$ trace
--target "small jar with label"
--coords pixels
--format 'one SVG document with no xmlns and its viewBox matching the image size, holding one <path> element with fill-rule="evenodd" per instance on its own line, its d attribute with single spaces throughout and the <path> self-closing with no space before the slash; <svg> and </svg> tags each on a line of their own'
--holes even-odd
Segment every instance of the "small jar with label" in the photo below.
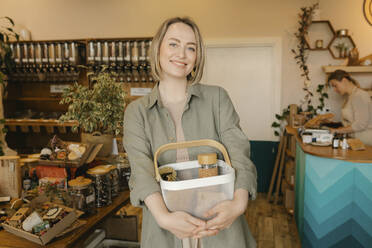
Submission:
<svg viewBox="0 0 372 248">
<path fill-rule="evenodd" d="M 206 154 L 199 154 L 198 157 L 198 162 L 201 167 L 199 169 L 199 178 L 209 177 L 213 176 L 217 176 L 218 174 L 217 158 L 217 154 L 215 153 L 210 153 Z"/>
<path fill-rule="evenodd" d="M 116 163 L 119 173 L 119 190 L 122 191 L 128 189 L 128 183 L 130 176 L 131 172 L 129 162 L 125 155 L 124 157 L 119 156 L 117 159 Z"/>
<path fill-rule="evenodd" d="M 95 211 L 95 191 L 92 182 L 92 180 L 87 178 L 81 177 L 77 177 L 77 178 L 69 181 L 68 183 L 70 188 L 69 192 L 72 198 L 73 205 L 72 207 L 80 210 L 84 212 L 89 215 L 89 214 L 93 214 Z"/>
<path fill-rule="evenodd" d="M 334 149 L 338 149 L 340 145 L 340 140 L 338 135 L 336 134 L 335 133 L 332 141 L 332 148 Z"/>
</svg>

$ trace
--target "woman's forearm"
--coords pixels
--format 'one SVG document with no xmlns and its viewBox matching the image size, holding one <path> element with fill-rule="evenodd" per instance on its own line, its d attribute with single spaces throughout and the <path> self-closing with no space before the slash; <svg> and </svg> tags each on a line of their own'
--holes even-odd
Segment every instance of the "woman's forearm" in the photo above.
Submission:
<svg viewBox="0 0 372 248">
<path fill-rule="evenodd" d="M 354 132 L 354 131 L 351 126 L 345 126 L 347 127 L 342 127 L 334 129 L 333 128 L 333 132 L 339 133 L 341 134 L 350 133 Z"/>
<path fill-rule="evenodd" d="M 248 205 L 248 203 L 249 195 L 247 190 L 241 188 L 236 190 L 235 189 L 234 196 L 234 200 L 233 198 L 234 205 L 239 213 L 242 214 L 244 213 Z"/>
<path fill-rule="evenodd" d="M 146 205 L 147 206 L 157 222 L 161 227 L 164 226 L 164 223 L 163 223 L 166 218 L 163 217 L 166 217 L 169 213 L 169 212 L 160 193 L 158 192 L 156 192 L 146 197 L 144 201 Z"/>
</svg>

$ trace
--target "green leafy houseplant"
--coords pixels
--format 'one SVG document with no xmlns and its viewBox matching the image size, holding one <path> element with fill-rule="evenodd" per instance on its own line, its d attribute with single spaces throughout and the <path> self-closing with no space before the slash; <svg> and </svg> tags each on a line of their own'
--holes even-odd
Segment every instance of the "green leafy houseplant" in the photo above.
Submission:
<svg viewBox="0 0 372 248">
<path fill-rule="evenodd" d="M 78 121 L 78 126 L 74 126 L 72 130 L 76 130 L 79 126 L 83 132 L 90 133 L 99 132 L 102 134 L 118 135 L 120 133 L 123 121 L 123 117 L 125 102 L 125 94 L 120 83 L 115 82 L 110 73 L 104 72 L 100 72 L 97 76 L 92 78 L 95 82 L 91 89 L 82 85 L 76 83 L 64 91 L 60 104 L 69 104 L 67 112 L 60 117 L 61 121 L 75 120 Z"/>
<path fill-rule="evenodd" d="M 1 102 L 3 96 L 3 92 L 6 87 L 6 75 L 10 73 L 14 67 L 14 62 L 12 58 L 12 51 L 10 47 L 9 42 L 11 38 L 19 39 L 19 35 L 13 30 L 14 24 L 13 20 L 11 18 L 4 16 L 6 17 L 0 17 L 0 81 L 1 87 L 0 91 L 1 97 Z M 3 143 L 3 135 L 8 130 L 4 127 L 0 130 L 1 134 L 1 138 L 0 143 L 2 143 L 0 146 L 0 155 L 4 155 L 3 145 L 7 145 Z M 2 103 L 1 104 L 0 125 L 3 125 L 5 122 L 3 111 Z"/>
</svg>

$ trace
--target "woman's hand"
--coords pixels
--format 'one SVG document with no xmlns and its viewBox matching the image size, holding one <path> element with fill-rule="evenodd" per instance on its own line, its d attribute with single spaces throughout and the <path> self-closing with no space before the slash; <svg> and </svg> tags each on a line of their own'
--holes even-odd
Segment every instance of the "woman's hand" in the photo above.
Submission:
<svg viewBox="0 0 372 248">
<path fill-rule="evenodd" d="M 185 212 L 179 211 L 175 211 L 177 212 L 172 212 L 165 215 L 161 218 L 160 218 L 158 223 L 162 228 L 167 230 L 174 234 L 177 238 L 181 239 L 194 236 L 194 234 L 201 230 L 205 229 L 206 222 L 190 215 Z"/>
<path fill-rule="evenodd" d="M 215 230 L 205 230 L 206 222 L 190 215 L 185 212 L 179 211 L 173 212 L 169 212 L 166 207 L 160 192 L 156 192 L 146 197 L 145 203 L 154 217 L 160 227 L 169 231 L 179 238 L 182 239 L 182 238 L 191 237 L 203 230 L 203 234 L 209 236 L 217 234 Z"/>
<path fill-rule="evenodd" d="M 208 221 L 205 227 L 205 230 L 201 230 L 193 237 L 200 238 L 206 236 L 211 236 L 212 233 L 209 231 L 218 231 L 214 235 L 220 231 L 224 229 L 229 227 L 235 220 L 238 217 L 244 213 L 246 209 L 248 202 L 248 192 L 243 189 L 239 189 L 235 191 L 233 200 L 224 201 L 218 204 L 210 210 L 206 212 L 205 217 L 207 218 L 215 216 L 215 217 Z"/>
<path fill-rule="evenodd" d="M 332 134 L 337 133 L 341 134 L 350 133 L 354 132 L 351 126 L 347 126 L 343 127 L 335 128 L 330 128 L 329 130 Z"/>
</svg>

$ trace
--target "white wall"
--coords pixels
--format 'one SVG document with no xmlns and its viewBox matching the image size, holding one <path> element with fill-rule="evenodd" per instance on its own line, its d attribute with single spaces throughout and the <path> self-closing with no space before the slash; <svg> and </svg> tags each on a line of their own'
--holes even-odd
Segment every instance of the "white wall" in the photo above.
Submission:
<svg viewBox="0 0 372 248">
<path fill-rule="evenodd" d="M 31 31 L 34 39 L 62 39 L 116 37 L 135 37 L 152 36 L 161 22 L 166 18 L 179 15 L 192 17 L 199 25 L 206 40 L 241 39 L 248 39 L 256 37 L 282 37 L 282 87 L 281 108 L 291 103 L 298 103 L 303 96 L 302 83 L 300 72 L 290 51 L 296 44 L 296 40 L 293 34 L 297 29 L 298 14 L 301 7 L 311 5 L 315 0 L 220 0 L 191 0 L 185 1 L 173 0 L 42 0 L 0 0 L 0 16 L 11 16 L 19 27 L 24 26 Z M 336 30 L 342 28 L 349 29 L 362 57 L 372 53 L 372 28 L 364 18 L 362 11 L 363 0 L 320 0 L 321 18 L 330 20 Z M 327 52 L 312 52 L 309 57 L 310 74 L 315 89 L 317 84 L 325 81 L 325 75 L 321 69 L 321 65 L 336 64 L 341 62 L 333 60 Z M 339 113 L 341 99 L 332 93 L 329 105 Z M 362 80 L 365 86 L 371 86 L 371 75 L 356 75 L 357 79 Z"/>
</svg>

